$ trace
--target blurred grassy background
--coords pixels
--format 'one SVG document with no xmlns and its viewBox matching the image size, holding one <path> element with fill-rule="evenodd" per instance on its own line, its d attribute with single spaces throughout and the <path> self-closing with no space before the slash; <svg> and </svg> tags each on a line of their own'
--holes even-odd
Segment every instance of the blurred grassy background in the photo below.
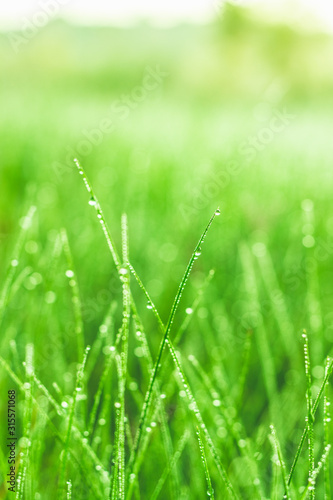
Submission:
<svg viewBox="0 0 333 500">
<path fill-rule="evenodd" d="M 130 257 L 165 319 L 186 263 L 199 235 L 215 208 L 220 205 L 222 215 L 213 226 L 181 308 L 188 307 L 211 267 L 217 272 L 185 337 L 182 353 L 195 353 L 209 371 L 210 356 L 223 363 L 231 381 L 236 381 L 242 361 L 241 353 L 247 333 L 264 322 L 279 375 L 278 386 L 300 388 L 297 404 L 284 436 L 299 442 L 294 428 L 305 411 L 303 377 L 296 371 L 302 366 L 300 334 L 303 327 L 309 330 L 315 365 L 321 364 L 333 341 L 332 295 L 333 215 L 331 197 L 333 187 L 331 146 L 333 129 L 330 110 L 333 98 L 333 39 L 327 34 L 303 32 L 287 25 L 267 23 L 249 11 L 231 6 L 210 26 L 181 25 L 170 29 L 158 29 L 143 23 L 131 29 L 70 26 L 59 19 L 51 22 L 15 54 L 5 33 L 0 36 L 0 138 L 0 222 L 2 274 L 9 265 L 20 219 L 32 203 L 38 209 L 25 251 L 24 263 L 30 270 L 23 283 L 25 291 L 9 304 L 5 320 L 9 338 L 16 336 L 22 358 L 26 340 L 66 328 L 73 313 L 60 296 L 57 323 L 48 322 L 47 314 L 35 323 L 44 295 L 55 285 L 45 282 L 34 284 L 30 274 L 46 271 L 57 232 L 61 227 L 67 228 L 82 296 L 86 343 L 92 343 L 107 306 L 97 294 L 103 289 L 116 298 L 120 296 L 111 259 L 86 192 L 70 158 L 78 157 L 90 177 L 114 237 L 120 248 L 120 218 L 123 211 L 129 215 Z M 292 326 L 293 343 L 298 346 L 300 357 L 293 368 L 279 337 L 276 314 L 255 259 L 255 272 L 258 277 L 259 301 L 254 310 L 244 283 L 248 276 L 238 250 L 244 241 L 253 251 L 254 259 L 270 253 L 278 282 L 271 289 L 281 289 Z M 266 404 L 261 381 L 256 381 L 257 354 L 254 350 L 251 375 L 244 401 L 250 435 L 257 428 L 260 411 L 265 412 Z M 149 68 L 158 68 L 165 74 L 155 88 L 138 97 Z M 41 377 L 46 383 L 51 366 L 55 368 L 52 377 L 60 375 L 55 354 L 41 370 Z M 108 133 L 95 132 L 104 120 L 111 120 L 115 127 Z M 209 330 L 216 344 L 211 353 L 202 338 Z M 122 113 L 114 110 L 117 102 L 132 96 Z M 278 131 L 271 129 L 272 118 L 284 116 Z M 88 155 L 81 149 L 88 136 L 94 139 L 88 143 Z M 10 359 L 8 342 L 1 355 Z M 157 332 L 150 338 L 156 347 L 159 341 Z M 58 286 L 64 286 L 64 279 L 57 277 Z M 255 400 L 257 411 L 251 413 Z"/>
<path fill-rule="evenodd" d="M 67 227 L 79 269 L 88 269 L 95 251 L 99 254 L 93 279 L 85 272 L 80 273 L 85 294 L 93 293 L 104 282 L 112 266 L 106 268 L 107 250 L 86 202 L 86 194 L 71 163 L 73 157 L 78 156 L 91 178 L 117 238 L 121 212 L 128 211 L 133 258 L 148 281 L 153 280 L 163 308 L 179 276 L 196 236 L 218 204 L 223 210 L 222 220 L 208 248 L 207 263 L 218 266 L 218 280 L 225 295 L 235 286 L 237 269 L 237 246 L 240 240 L 264 237 L 273 254 L 280 275 L 301 263 L 304 255 L 301 200 L 315 199 L 315 231 L 325 239 L 331 236 L 333 223 L 329 205 L 331 188 L 330 151 L 332 128 L 329 112 L 332 99 L 333 69 L 328 63 L 333 53 L 333 42 L 327 35 L 302 33 L 283 25 L 267 25 L 245 10 L 230 6 L 213 26 L 201 27 L 183 26 L 162 30 L 143 24 L 133 29 L 72 27 L 59 20 L 52 23 L 14 53 L 6 36 L 1 37 L 1 185 L 1 261 L 5 263 L 11 250 L 11 234 L 15 233 L 18 219 L 31 201 L 37 205 L 41 242 L 54 228 Z M 167 74 L 156 87 L 123 114 L 113 112 L 114 103 L 141 85 L 149 67 L 158 67 Z M 248 154 L 243 152 L 245 142 L 258 135 L 276 113 L 287 114 L 287 124 Z M 95 140 L 94 134 L 105 118 L 114 122 L 114 130 Z M 81 154 L 79 146 L 89 135 L 98 143 L 88 145 L 88 154 Z M 172 244 L 175 248 L 167 257 L 162 250 Z M 233 162 L 240 166 L 232 174 L 228 165 Z M 163 281 L 166 274 L 171 281 L 170 287 Z M 169 274 L 170 263 L 175 271 Z"/>
</svg>

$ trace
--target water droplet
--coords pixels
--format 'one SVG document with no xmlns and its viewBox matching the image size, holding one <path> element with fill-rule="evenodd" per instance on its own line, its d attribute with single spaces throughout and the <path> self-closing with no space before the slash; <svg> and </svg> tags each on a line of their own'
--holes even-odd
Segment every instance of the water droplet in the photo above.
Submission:
<svg viewBox="0 0 333 500">
<path fill-rule="evenodd" d="M 152 429 L 150 428 L 152 427 L 147 427 L 146 430 L 147 433 L 150 433 Z"/>
<path fill-rule="evenodd" d="M 141 346 L 134 348 L 134 352 L 135 356 L 139 357 L 140 358 L 144 356 L 144 351 Z"/>
<path fill-rule="evenodd" d="M 156 427 L 157 423 L 156 425 L 156 422 L 151 422 L 150 426 L 151 424 L 151 427 Z"/>
<path fill-rule="evenodd" d="M 125 268 L 120 268 L 119 273 L 121 275 L 126 275 L 128 274 L 128 270 Z"/>
<path fill-rule="evenodd" d="M 131 381 L 129 384 L 129 389 L 132 391 L 136 391 L 138 389 L 138 385 L 135 381 Z"/>
<path fill-rule="evenodd" d="M 69 278 L 73 278 L 74 276 L 74 272 L 71 270 L 66 270 L 65 275 Z"/>
<path fill-rule="evenodd" d="M 106 420 L 104 418 L 100 418 L 98 422 L 100 426 L 104 426 L 106 424 Z"/>
<path fill-rule="evenodd" d="M 96 205 L 96 201 L 94 197 L 91 197 L 91 198 L 88 203 L 90 204 L 88 205 L 94 206 Z"/>
<path fill-rule="evenodd" d="M 56 300 L 56 294 L 52 291 L 47 291 L 45 295 L 45 299 L 44 299 L 47 304 L 51 304 L 55 302 Z"/>
<path fill-rule="evenodd" d="M 219 399 L 215 399 L 213 402 L 213 406 L 217 407 L 221 406 L 221 401 Z"/>
<path fill-rule="evenodd" d="M 68 403 L 65 401 L 64 400 L 61 404 L 62 408 L 68 408 Z"/>
<path fill-rule="evenodd" d="M 218 207 L 215 212 L 215 216 L 219 216 L 221 213 L 220 209 Z"/>
<path fill-rule="evenodd" d="M 307 248 L 311 248 L 315 246 L 315 240 L 313 236 L 311 235 L 306 235 L 302 240 L 303 246 L 305 246 Z"/>
<path fill-rule="evenodd" d="M 129 477 L 131 483 L 132 482 L 135 480 L 136 474 L 132 473 L 131 473 Z"/>
<path fill-rule="evenodd" d="M 200 256 L 202 252 L 201 253 L 201 248 L 199 247 L 195 252 L 195 259 L 196 259 Z"/>
<path fill-rule="evenodd" d="M 314 204 L 312 200 L 310 199 L 306 199 L 302 201 L 301 206 L 304 211 L 309 212 L 313 211 Z"/>
<path fill-rule="evenodd" d="M 82 388 L 80 387 L 76 387 L 76 391 L 78 392 L 82 391 Z"/>
<path fill-rule="evenodd" d="M 97 466 L 95 467 L 97 471 L 99 471 L 103 468 L 99 465 L 95 465 Z"/>
<path fill-rule="evenodd" d="M 101 326 L 100 324 L 99 331 L 100 333 L 104 335 L 100 335 L 102 336 L 106 336 L 103 334 L 106 334 L 108 329 L 107 326 L 108 325 L 103 324 Z"/>
<path fill-rule="evenodd" d="M 121 408 L 121 403 L 117 402 L 113 405 L 117 408 Z"/>
<path fill-rule="evenodd" d="M 160 396 L 161 399 L 165 399 L 166 398 L 166 394 L 162 393 Z"/>
<path fill-rule="evenodd" d="M 140 337 L 142 333 L 140 332 L 142 331 L 136 331 L 136 336 L 139 337 Z"/>
<path fill-rule="evenodd" d="M 13 259 L 11 262 L 11 266 L 13 267 L 17 267 L 19 263 L 20 262 L 16 259 Z"/>
<path fill-rule="evenodd" d="M 193 309 L 189 307 L 190 308 L 186 308 L 185 313 L 189 315 L 193 313 Z"/>
<path fill-rule="evenodd" d="M 149 310 L 153 309 L 153 307 L 150 301 L 146 304 L 148 305 L 146 306 L 148 310 L 149 308 Z"/>
</svg>

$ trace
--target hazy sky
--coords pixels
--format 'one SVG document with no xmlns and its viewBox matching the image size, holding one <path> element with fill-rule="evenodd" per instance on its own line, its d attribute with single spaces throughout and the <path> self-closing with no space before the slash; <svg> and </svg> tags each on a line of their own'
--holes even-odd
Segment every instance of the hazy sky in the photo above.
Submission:
<svg viewBox="0 0 333 500">
<path fill-rule="evenodd" d="M 169 0 L 165 2 L 159 2 L 155 0 L 123 0 L 119 1 L 97 0 L 11 0 L 0 0 L 0 26 L 7 28 L 21 28 L 26 19 L 30 20 L 39 13 L 47 9 L 54 14 L 49 14 L 50 21 L 56 14 L 78 22 L 94 23 L 128 24 L 138 19 L 147 18 L 158 24 L 171 24 L 178 21 L 184 21 L 204 22 L 213 17 L 225 0 Z M 262 0 L 230 0 L 230 2 L 239 5 L 258 4 L 257 8 L 260 13 L 264 12 L 271 16 L 277 16 L 287 18 L 290 14 L 296 21 L 302 19 L 307 9 L 311 13 L 333 31 L 333 0 L 269 0 L 269 2 Z M 291 15 L 291 5 L 302 6 L 295 9 Z"/>
</svg>

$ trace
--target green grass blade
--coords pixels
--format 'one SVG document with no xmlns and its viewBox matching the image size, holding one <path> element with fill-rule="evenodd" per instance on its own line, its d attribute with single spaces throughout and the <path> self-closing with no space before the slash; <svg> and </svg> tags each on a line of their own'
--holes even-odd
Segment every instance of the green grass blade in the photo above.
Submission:
<svg viewBox="0 0 333 500">
<path fill-rule="evenodd" d="M 313 475 L 314 469 L 314 416 L 312 408 L 313 404 L 311 390 L 312 386 L 311 369 L 311 365 L 309 353 L 309 349 L 308 338 L 305 330 L 303 334 L 304 344 L 305 372 L 306 372 L 307 384 L 306 398 L 307 404 L 307 434 L 308 438 L 309 458 L 309 483 Z M 310 490 L 310 499 L 313 500 L 314 498 L 314 485 Z"/>
<path fill-rule="evenodd" d="M 327 365 L 325 376 L 312 408 L 313 416 L 315 415 L 319 405 L 321 398 L 324 393 L 326 385 L 331 375 L 333 367 L 333 359 L 331 359 Z M 308 429 L 307 424 L 303 431 L 299 445 L 297 449 L 295 457 L 292 465 L 290 471 L 288 478 L 288 485 L 290 485 L 293 476 L 305 441 L 307 436 Z"/>
<path fill-rule="evenodd" d="M 207 486 L 207 495 L 213 500 L 215 498 L 210 475 L 207 462 L 204 446 L 202 441 L 200 431 L 198 426 L 197 428 L 196 434 L 198 440 L 201 458 L 201 460 L 203 464 Z"/>
<path fill-rule="evenodd" d="M 325 385 L 324 400 L 324 447 L 327 448 L 330 442 L 330 425 L 331 420 L 330 409 L 330 401 L 328 393 L 329 386 L 328 381 Z M 330 469 L 330 457 L 329 454 L 325 461 L 324 466 L 324 482 L 325 500 L 331 499 Z M 326 363 L 325 370 L 325 377 L 329 368 L 330 359 L 328 358 Z"/>
<path fill-rule="evenodd" d="M 175 315 L 183 292 L 187 281 L 195 261 L 201 253 L 201 246 L 210 228 L 215 217 L 220 213 L 218 209 L 213 215 L 209 221 L 196 246 L 193 252 L 183 277 L 180 284 L 176 295 L 174 301 L 161 343 L 159 349 L 157 357 L 151 376 L 149 386 L 147 390 L 138 428 L 130 458 L 129 467 L 131 469 L 135 460 L 140 444 L 144 424 L 146 420 L 148 409 L 149 409 L 153 392 L 153 388 L 157 377 L 164 348 L 168 339 Z M 156 314 L 156 307 L 154 311 Z"/>
<path fill-rule="evenodd" d="M 184 449 L 189 437 L 189 432 L 187 430 L 180 439 L 179 443 L 170 462 L 165 469 L 156 486 L 150 499 L 151 500 L 156 500 L 160 494 L 164 484 L 166 480 L 172 469 L 176 467 L 178 461 Z"/>
<path fill-rule="evenodd" d="M 84 354 L 84 344 L 85 346 L 83 327 L 82 312 L 81 314 L 82 307 L 77 279 L 74 266 L 74 262 L 71 251 L 66 230 L 62 228 L 61 235 L 61 239 L 67 263 L 68 268 L 66 271 L 66 275 L 69 280 L 69 284 L 72 296 L 72 301 L 74 313 L 75 327 L 75 333 L 77 340 L 77 358 L 79 362 Z"/>
<path fill-rule="evenodd" d="M 62 454 L 60 471 L 58 487 L 58 498 L 62 498 L 62 491 L 65 485 L 64 481 L 67 461 L 69 457 L 70 449 L 70 440 L 72 432 L 73 423 L 77 397 L 78 393 L 82 390 L 81 384 L 83 379 L 84 371 L 85 366 L 90 347 L 88 346 L 85 351 L 82 363 L 79 367 L 77 373 L 75 387 L 73 393 L 73 398 L 69 413 L 65 444 Z"/>
<path fill-rule="evenodd" d="M 270 438 L 272 445 L 274 451 L 277 456 L 279 465 L 281 472 L 284 488 L 285 493 L 284 497 L 286 500 L 290 500 L 291 499 L 286 468 L 285 461 L 284 461 L 282 453 L 281 448 L 276 432 L 275 428 L 272 424 L 270 427 L 271 431 Z"/>
</svg>

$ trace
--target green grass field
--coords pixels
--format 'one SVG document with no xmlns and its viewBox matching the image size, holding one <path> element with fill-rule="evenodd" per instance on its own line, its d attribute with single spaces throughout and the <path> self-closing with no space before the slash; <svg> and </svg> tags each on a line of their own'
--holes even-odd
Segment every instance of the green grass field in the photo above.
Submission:
<svg viewBox="0 0 333 500">
<path fill-rule="evenodd" d="M 0 199 L 1 277 L 0 302 L 0 386 L 1 394 L 0 499 L 225 499 L 331 499 L 333 465 L 329 451 L 333 435 L 330 414 L 333 325 L 333 234 L 331 146 L 333 127 L 329 112 L 333 82 L 333 70 L 324 60 L 333 50 L 329 36 L 298 33 L 284 26 L 267 26 L 231 10 L 221 23 L 207 28 L 180 27 L 172 30 L 153 30 L 144 25 L 131 30 L 74 28 L 55 21 L 29 41 L 16 55 L 5 33 L 1 35 Z M 8 491 L 8 391 L 16 390 L 15 437 L 15 493 Z"/>
</svg>

